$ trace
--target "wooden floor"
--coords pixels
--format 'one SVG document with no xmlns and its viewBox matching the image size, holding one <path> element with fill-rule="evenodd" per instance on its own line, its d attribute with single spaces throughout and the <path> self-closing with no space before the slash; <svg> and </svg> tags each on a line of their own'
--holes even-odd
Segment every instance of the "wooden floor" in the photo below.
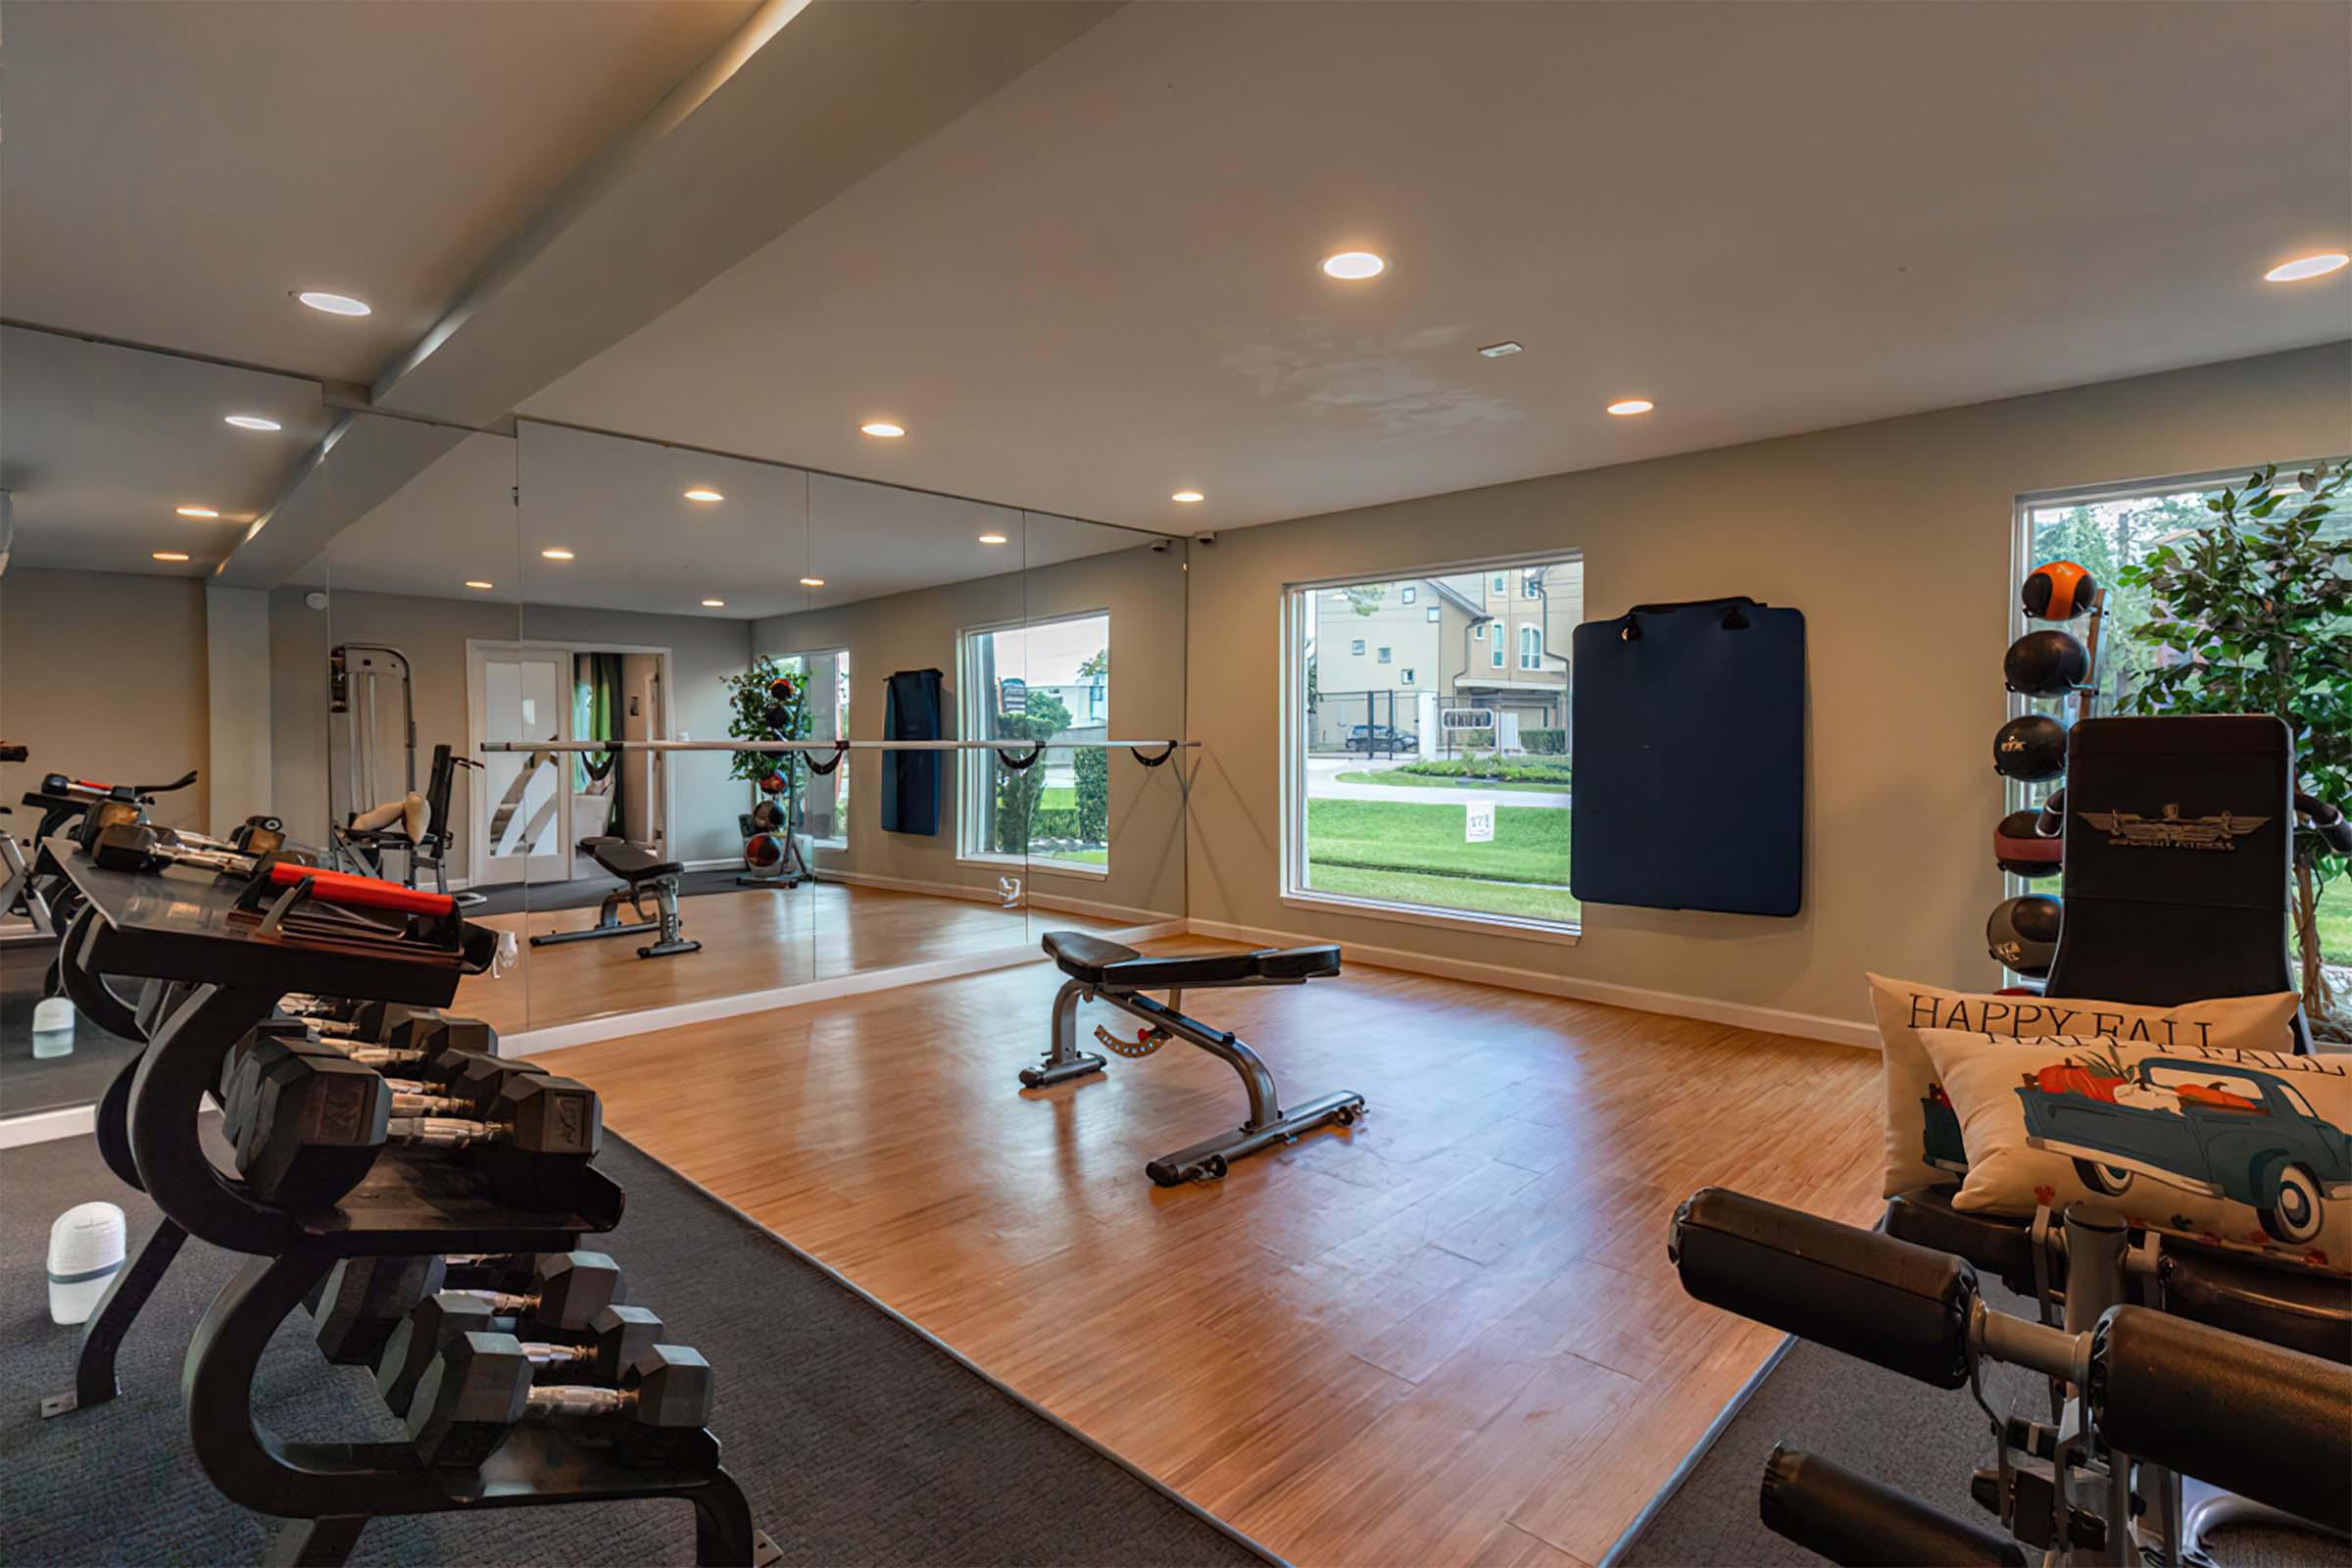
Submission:
<svg viewBox="0 0 2352 1568">
<path fill-rule="evenodd" d="M 701 952 L 642 959 L 636 951 L 656 938 L 637 934 L 532 949 L 528 936 L 592 927 L 599 917 L 596 906 L 483 916 L 473 923 L 517 933 L 518 961 L 510 972 L 466 980 L 452 1006 L 506 1033 L 788 986 L 873 969 L 1034 945 L 1048 929 L 1110 930 L 1117 924 L 1071 914 L 822 882 L 789 890 L 744 888 L 681 899 L 682 935 L 703 944 Z"/>
<path fill-rule="evenodd" d="M 1294 1099 L 1347 1087 L 1369 1097 L 1365 1122 L 1240 1162 L 1224 1183 L 1163 1192 L 1143 1176 L 1144 1161 L 1238 1122 L 1244 1102 L 1230 1069 L 1184 1045 L 1043 1094 L 1017 1090 L 1015 1071 L 1043 1051 L 1055 973 L 1040 965 L 580 1047 L 556 1059 L 604 1093 L 608 1125 L 775 1229 L 1030 1397 L 1297 1564 L 1594 1564 L 1776 1342 L 1776 1334 L 1689 1300 L 1664 1257 L 1668 1217 L 1683 1196 L 1713 1182 L 1858 1222 L 1878 1209 L 1877 1057 L 1851 1049 L 1363 967 L 1303 988 L 1191 993 L 1188 1004 L 1260 1047 Z M 1089 1007 L 1080 1027 L 1124 1017 Z"/>
</svg>

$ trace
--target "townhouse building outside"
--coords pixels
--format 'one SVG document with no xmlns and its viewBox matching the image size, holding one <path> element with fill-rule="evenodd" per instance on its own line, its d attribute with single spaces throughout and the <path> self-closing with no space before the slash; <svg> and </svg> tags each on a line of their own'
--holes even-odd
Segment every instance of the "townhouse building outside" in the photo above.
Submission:
<svg viewBox="0 0 2352 1568">
<path fill-rule="evenodd" d="M 1465 749 L 1564 753 L 1572 673 L 1569 653 L 1573 629 L 1584 617 L 1583 564 L 1569 561 L 1326 589 L 1312 594 L 1308 644 L 1309 749 L 1317 753 L 1436 758 Z"/>
</svg>

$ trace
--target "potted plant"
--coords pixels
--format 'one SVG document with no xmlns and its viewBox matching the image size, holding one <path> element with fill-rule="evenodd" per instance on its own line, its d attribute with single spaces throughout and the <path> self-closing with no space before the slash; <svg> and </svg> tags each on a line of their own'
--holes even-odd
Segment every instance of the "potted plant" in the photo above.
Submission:
<svg viewBox="0 0 2352 1568">
<path fill-rule="evenodd" d="M 2270 713 L 2285 722 L 2293 739 L 2297 788 L 2327 802 L 2352 806 L 2352 545 L 2337 508 L 2348 478 L 2344 466 L 2281 477 L 2273 466 L 2207 500 L 2212 524 L 2157 548 L 2118 573 L 2125 585 L 2148 590 L 2153 614 L 2132 634 L 2159 652 L 2154 666 L 2124 696 L 2124 711 L 2149 714 Z M 2326 885 L 2352 869 L 2352 862 L 2298 825 L 2292 851 L 2294 950 L 2306 1018 L 2319 1038 L 2352 1040 L 2352 1031 L 2324 954 L 2318 907 Z"/>
</svg>

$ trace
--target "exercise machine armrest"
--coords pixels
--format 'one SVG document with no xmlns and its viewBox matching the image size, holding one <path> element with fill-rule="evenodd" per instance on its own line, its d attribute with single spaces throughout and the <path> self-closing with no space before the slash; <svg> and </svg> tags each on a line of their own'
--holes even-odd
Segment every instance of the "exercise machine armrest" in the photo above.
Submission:
<svg viewBox="0 0 2352 1568">
<path fill-rule="evenodd" d="M 1967 1323 L 1979 1290 L 1975 1268 L 1962 1258 L 1720 1189 L 1706 1188 L 1685 1200 L 1671 1223 L 1669 1250 L 1688 1295 L 1937 1387 L 1958 1389 L 1968 1381 Z"/>
<path fill-rule="evenodd" d="M 2352 1369 L 2150 1309 L 2125 1305 L 2105 1313 L 2096 1331 L 2091 1396 L 2101 1435 L 2119 1449 L 2340 1531 L 2352 1529 Z"/>
</svg>

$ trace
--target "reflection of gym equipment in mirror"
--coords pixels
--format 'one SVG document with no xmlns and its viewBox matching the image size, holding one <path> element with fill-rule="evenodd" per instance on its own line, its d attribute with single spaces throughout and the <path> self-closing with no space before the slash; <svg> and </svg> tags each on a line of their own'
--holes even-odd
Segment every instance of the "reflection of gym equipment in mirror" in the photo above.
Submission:
<svg viewBox="0 0 2352 1568">
<path fill-rule="evenodd" d="M 1057 995 L 1052 1014 L 1052 1046 L 1041 1066 L 1022 1070 L 1019 1081 L 1027 1088 L 1041 1088 L 1102 1072 L 1106 1059 L 1076 1050 L 1076 1009 L 1086 1001 L 1100 1000 L 1142 1020 L 1148 1027 L 1130 1043 L 1098 1026 L 1095 1037 L 1107 1051 L 1132 1059 L 1152 1054 L 1172 1038 L 1182 1039 L 1234 1067 L 1248 1094 L 1249 1115 L 1240 1128 L 1149 1161 L 1147 1172 L 1156 1185 L 1166 1187 L 1225 1177 L 1232 1161 L 1326 1125 L 1350 1126 L 1366 1108 L 1361 1094 L 1334 1092 L 1285 1110 L 1271 1070 L 1250 1046 L 1230 1030 L 1219 1030 L 1181 1011 L 1183 990 L 1296 985 L 1341 972 L 1341 949 L 1328 946 L 1172 957 L 1152 957 L 1123 945 L 1071 930 L 1045 936 L 1044 950 L 1069 977 Z M 1163 1004 L 1143 992 L 1165 989 L 1170 1000 Z"/>
<path fill-rule="evenodd" d="M 446 861 L 454 837 L 448 812 L 457 769 L 481 765 L 443 744 L 434 747 L 425 791 L 417 791 L 413 671 L 407 656 L 391 645 L 354 641 L 336 645 L 329 653 L 329 757 L 342 757 L 339 797 L 330 803 L 328 829 L 330 858 L 338 868 L 417 887 L 419 872 L 429 870 L 435 890 L 447 893 Z M 381 734 L 391 683 L 399 692 L 398 750 L 402 760 L 397 791 L 378 776 L 385 762 Z M 478 903 L 478 895 L 467 894 L 461 901 Z M 338 780 L 330 764 L 330 791 Z"/>
<path fill-rule="evenodd" d="M 657 942 L 638 948 L 638 956 L 646 958 L 674 956 L 700 951 L 701 942 L 682 939 L 678 899 L 682 865 L 614 836 L 596 836 L 579 841 L 579 850 L 591 856 L 602 868 L 622 880 L 623 886 L 608 894 L 600 907 L 598 924 L 581 930 L 540 934 L 529 938 L 533 948 L 617 936 L 658 932 Z M 617 909 L 625 900 L 638 914 L 638 924 L 620 924 Z M 656 899 L 656 913 L 648 915 L 642 901 L 649 892 Z"/>
</svg>

